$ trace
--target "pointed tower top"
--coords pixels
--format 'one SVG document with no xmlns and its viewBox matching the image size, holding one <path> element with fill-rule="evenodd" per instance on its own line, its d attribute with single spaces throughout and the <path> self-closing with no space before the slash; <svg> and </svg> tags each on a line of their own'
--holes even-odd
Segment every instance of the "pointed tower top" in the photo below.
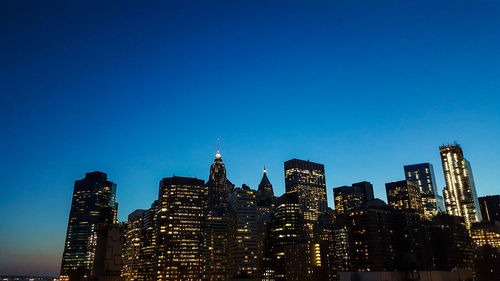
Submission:
<svg viewBox="0 0 500 281">
<path fill-rule="evenodd" d="M 265 165 L 264 168 L 263 172 L 265 175 L 267 171 Z"/>
<path fill-rule="evenodd" d="M 217 138 L 217 152 L 215 158 L 216 159 L 221 159 L 220 148 L 220 140 L 221 139 Z"/>
</svg>

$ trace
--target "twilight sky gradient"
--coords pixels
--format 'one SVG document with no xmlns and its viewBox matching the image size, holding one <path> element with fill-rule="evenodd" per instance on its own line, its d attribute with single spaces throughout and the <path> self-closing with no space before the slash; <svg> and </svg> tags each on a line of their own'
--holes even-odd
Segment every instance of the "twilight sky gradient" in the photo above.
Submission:
<svg viewBox="0 0 500 281">
<path fill-rule="evenodd" d="M 122 221 L 135 209 L 148 207 L 157 196 L 159 179 L 173 174 L 207 179 L 219 137 L 229 179 L 239 187 L 243 182 L 256 189 L 264 164 L 278 196 L 284 192 L 283 161 L 296 157 L 325 164 L 329 204 L 333 207 L 332 188 L 364 180 L 374 183 L 376 196 L 386 200 L 384 183 L 404 178 L 402 165 L 429 161 L 434 165 L 440 191 L 444 184 L 438 150 L 440 144 L 458 141 L 471 162 L 479 195 L 498 194 L 500 169 L 500 1 L 341 1 L 213 1 L 166 1 L 145 4 L 138 1 L 67 1 L 1 1 L 0 9 L 0 274 L 58 275 L 74 181 L 95 170 L 104 171 L 118 186 L 119 217 Z"/>
</svg>

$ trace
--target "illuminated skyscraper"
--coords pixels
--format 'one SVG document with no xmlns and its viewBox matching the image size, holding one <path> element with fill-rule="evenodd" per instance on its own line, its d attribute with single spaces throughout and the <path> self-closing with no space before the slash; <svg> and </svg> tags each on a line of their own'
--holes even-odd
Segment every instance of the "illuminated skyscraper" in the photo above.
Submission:
<svg viewBox="0 0 500 281">
<path fill-rule="evenodd" d="M 313 226 L 320 214 L 325 213 L 327 209 L 326 187 L 324 167 L 325 165 L 297 159 L 292 159 L 284 163 L 285 177 L 285 184 L 286 192 L 296 191 L 298 195 L 300 207 L 303 214 L 309 236 L 311 236 L 313 231 Z"/>
<path fill-rule="evenodd" d="M 267 176 L 267 172 L 264 167 L 263 175 L 259 185 L 257 193 L 256 192 L 257 198 L 257 242 L 258 248 L 257 255 L 259 276 L 263 275 L 262 274 L 262 261 L 264 256 L 264 252 L 265 242 L 267 231 L 266 231 L 269 225 L 272 213 L 276 199 L 274 196 L 273 188 Z"/>
<path fill-rule="evenodd" d="M 422 199 L 422 203 L 424 214 L 426 218 L 430 218 L 434 216 L 439 212 L 445 212 L 445 208 L 443 203 L 439 197 L 435 179 L 434 172 L 432 164 L 428 163 L 422 163 L 420 164 L 408 165 L 404 166 L 404 169 L 406 180 L 410 181 L 417 185 L 421 194 Z"/>
<path fill-rule="evenodd" d="M 344 186 L 338 187 L 333 189 L 334 194 L 334 198 L 335 208 L 336 213 L 341 214 L 355 210 L 362 207 L 365 207 L 368 201 L 374 199 L 373 190 L 373 185 L 370 183 L 365 181 L 363 182 L 355 183 L 350 186 Z"/>
<path fill-rule="evenodd" d="M 389 204 L 394 210 L 401 211 L 407 211 L 414 212 L 419 214 L 423 214 L 423 210 L 420 190 L 416 184 L 411 181 L 404 180 L 400 181 L 394 182 L 384 184 L 386 187 L 387 199 Z"/>
<path fill-rule="evenodd" d="M 265 260 L 263 280 L 285 280 L 285 246 L 301 244 L 306 242 L 306 232 L 304 228 L 304 220 L 299 201 L 298 190 L 286 192 L 278 200 L 272 214 L 269 230 L 269 234 L 266 240 Z"/>
<path fill-rule="evenodd" d="M 440 151 L 446 187 L 443 191 L 447 212 L 452 215 L 463 217 L 469 230 L 472 223 L 481 221 L 481 214 L 470 164 L 468 160 L 464 158 L 463 152 L 461 148 L 457 143 L 453 145 L 444 145 L 440 147 Z"/>
<path fill-rule="evenodd" d="M 225 280 L 227 277 L 227 269 L 228 224 L 227 219 L 228 209 L 227 199 L 234 189 L 234 185 L 227 178 L 226 173 L 226 169 L 221 157 L 220 151 L 218 149 L 214 161 L 210 168 L 209 180 L 206 183 L 208 195 L 208 205 L 204 217 L 202 232 L 203 277 L 204 280 Z"/>
<path fill-rule="evenodd" d="M 91 275 L 95 259 L 99 225 L 113 224 L 116 220 L 117 204 L 115 201 L 116 189 L 116 184 L 107 180 L 107 174 L 98 171 L 87 173 L 84 179 L 75 181 L 72 201 L 64 250 L 61 267 L 61 276 L 69 276 L 70 281 L 81 280 Z"/>
<path fill-rule="evenodd" d="M 160 186 L 159 199 L 160 205 L 158 215 L 158 226 L 159 230 L 158 237 L 157 275 L 156 280 L 199 280 L 202 276 L 202 258 L 201 254 L 202 232 L 202 226 L 206 203 L 205 201 L 206 191 L 204 181 L 195 178 L 181 177 L 173 177 L 161 179 Z"/>
<path fill-rule="evenodd" d="M 257 203 L 256 192 L 250 189 L 246 184 L 240 188 L 236 188 L 228 199 L 229 206 L 228 221 L 229 230 L 228 231 L 228 273 L 229 277 L 237 277 L 256 278 L 257 270 L 257 252 L 258 248 L 257 243 Z"/>
<path fill-rule="evenodd" d="M 130 214 L 129 213 L 127 226 L 124 234 L 123 257 L 123 266 L 121 271 L 121 275 L 125 280 L 129 281 L 143 280 L 140 276 L 140 256 L 142 243 L 141 239 L 142 225 L 142 218 L 145 210 L 136 210 Z"/>
</svg>

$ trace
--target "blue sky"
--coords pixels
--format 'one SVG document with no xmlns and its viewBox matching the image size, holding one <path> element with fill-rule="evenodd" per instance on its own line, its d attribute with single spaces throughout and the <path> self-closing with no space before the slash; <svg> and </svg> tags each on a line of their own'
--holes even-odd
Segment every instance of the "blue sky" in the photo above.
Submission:
<svg viewBox="0 0 500 281">
<path fill-rule="evenodd" d="M 222 155 L 231 181 L 240 187 L 243 182 L 256 189 L 264 164 L 277 195 L 284 192 L 283 162 L 294 157 L 325 163 L 329 205 L 333 207 L 332 188 L 364 180 L 371 181 L 375 187 L 375 195 L 385 200 L 384 183 L 403 178 L 403 165 L 424 162 L 433 163 L 440 191 L 444 185 L 438 150 L 439 145 L 457 140 L 471 162 L 479 195 L 498 194 L 500 126 L 500 3 L 495 1 L 345 1 L 169 1 L 143 3 L 128 1 L 49 3 L 4 0 L 0 5 L 0 117 L 0 179 L 0 274 L 27 274 L 58 275 L 74 180 L 83 178 L 87 171 L 102 170 L 118 185 L 119 219 L 123 220 L 135 209 L 148 207 L 157 196 L 159 179 L 175 174 L 207 179 L 220 136 Z"/>
</svg>

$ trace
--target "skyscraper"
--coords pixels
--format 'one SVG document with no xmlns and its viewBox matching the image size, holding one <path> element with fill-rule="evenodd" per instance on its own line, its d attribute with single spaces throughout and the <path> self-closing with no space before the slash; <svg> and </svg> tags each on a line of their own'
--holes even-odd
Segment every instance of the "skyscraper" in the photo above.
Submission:
<svg viewBox="0 0 500 281">
<path fill-rule="evenodd" d="M 436 215 L 440 211 L 444 211 L 444 206 L 440 206 L 442 202 L 439 197 L 433 168 L 432 164 L 428 163 L 420 163 L 422 164 L 405 165 L 404 168 L 405 176 L 407 181 L 410 181 L 417 185 L 421 194 L 423 210 L 426 218 L 430 218 Z"/>
<path fill-rule="evenodd" d="M 250 189 L 246 184 L 239 188 L 235 188 L 233 192 L 228 199 L 229 207 L 228 226 L 229 224 L 228 237 L 228 272 L 229 277 L 251 277 L 256 278 L 257 270 L 257 253 L 258 249 L 257 240 L 257 201 L 255 191 Z"/>
<path fill-rule="evenodd" d="M 350 186 L 344 186 L 338 187 L 333 189 L 334 195 L 334 200 L 336 213 L 341 214 L 355 210 L 362 207 L 365 207 L 368 201 L 374 199 L 373 190 L 373 185 L 370 183 L 365 181 L 363 182 L 355 183 Z"/>
<path fill-rule="evenodd" d="M 384 184 L 386 187 L 387 199 L 389 204 L 394 210 L 401 211 L 407 211 L 414 212 L 419 214 L 423 214 L 422 202 L 421 198 L 421 194 L 417 185 L 411 181 L 403 180 Z"/>
<path fill-rule="evenodd" d="M 326 187 L 324 165 L 308 161 L 296 159 L 292 159 L 284 162 L 285 178 L 285 184 L 286 192 L 296 191 L 298 195 L 300 207 L 303 214 L 309 236 L 311 236 L 313 231 L 313 226 L 320 214 L 326 212 L 327 208 Z"/>
<path fill-rule="evenodd" d="M 482 218 L 485 221 L 499 221 L 500 223 L 500 195 L 493 195 L 489 196 L 479 197 L 479 201 Z"/>
<path fill-rule="evenodd" d="M 161 179 L 160 186 L 159 197 L 160 207 L 158 215 L 158 225 L 159 229 L 158 238 L 157 276 L 155 280 L 197 280 L 201 279 L 202 273 L 202 255 L 201 257 L 202 228 L 203 218 L 205 211 L 206 201 L 205 203 L 206 189 L 203 180 L 185 177 L 173 177 Z"/>
<path fill-rule="evenodd" d="M 226 204 L 227 197 L 233 192 L 234 186 L 227 178 L 226 173 L 226 169 L 221 157 L 220 151 L 218 149 L 213 163 L 210 168 L 210 172 L 209 179 L 206 184 L 208 188 L 208 207 L 209 209 L 222 206 Z"/>
<path fill-rule="evenodd" d="M 107 180 L 107 174 L 98 171 L 87 173 L 84 179 L 75 181 L 73 196 L 69 218 L 66 239 L 61 267 L 61 276 L 68 276 L 71 281 L 84 279 L 91 276 L 94 265 L 97 245 L 98 231 L 99 225 L 113 224 L 116 220 L 117 204 L 115 201 L 116 191 L 116 184 Z"/>
<path fill-rule="evenodd" d="M 443 191 L 447 212 L 452 215 L 464 217 L 468 230 L 472 223 L 481 221 L 481 215 L 470 163 L 464 156 L 461 147 L 456 143 L 453 145 L 444 145 L 440 147 L 440 152 L 442 163 L 444 176 L 446 183 L 446 187 Z"/>
<path fill-rule="evenodd" d="M 134 281 L 138 280 L 142 280 L 140 272 L 140 256 L 142 243 L 141 239 L 142 225 L 142 221 L 143 215 L 146 210 L 141 210 L 137 209 L 128 216 L 128 221 L 126 229 L 124 234 L 123 257 L 123 267 L 121 271 L 121 276 L 127 280 Z"/>
<path fill-rule="evenodd" d="M 263 275 L 262 274 L 262 261 L 264 256 L 265 238 L 266 240 L 267 231 L 271 218 L 271 214 L 273 210 L 276 199 L 274 195 L 273 187 L 268 178 L 266 169 L 264 167 L 263 175 L 259 185 L 257 193 L 256 192 L 257 198 L 257 242 L 258 248 L 257 255 L 259 276 Z"/>
</svg>

